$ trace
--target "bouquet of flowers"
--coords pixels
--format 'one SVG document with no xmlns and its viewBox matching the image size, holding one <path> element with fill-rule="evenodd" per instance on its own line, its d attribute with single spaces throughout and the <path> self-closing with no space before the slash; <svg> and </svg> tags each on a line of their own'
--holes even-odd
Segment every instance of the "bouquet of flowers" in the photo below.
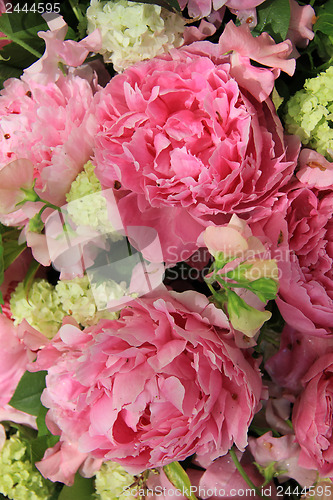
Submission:
<svg viewBox="0 0 333 500">
<path fill-rule="evenodd" d="M 173 500 L 220 500 L 228 498 L 333 498 L 333 0 L 147 0 L 143 3 L 126 0 L 70 0 L 66 2 L 1 2 L 0 31 L 0 287 L 0 496 L 14 500 Z"/>
</svg>

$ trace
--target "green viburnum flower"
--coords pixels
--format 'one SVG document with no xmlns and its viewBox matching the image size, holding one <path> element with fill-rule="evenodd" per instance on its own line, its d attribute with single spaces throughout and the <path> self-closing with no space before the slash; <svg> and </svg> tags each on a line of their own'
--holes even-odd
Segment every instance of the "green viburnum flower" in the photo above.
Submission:
<svg viewBox="0 0 333 500">
<path fill-rule="evenodd" d="M 109 300 L 121 298 L 126 292 L 124 287 L 111 280 L 97 284 L 91 285 L 87 276 L 70 280 L 60 280 L 55 287 L 43 279 L 38 279 L 33 282 L 27 298 L 22 282 L 18 284 L 11 296 L 10 307 L 15 324 L 19 324 L 25 319 L 32 326 L 49 338 L 53 337 L 59 329 L 65 316 L 71 316 L 80 324 L 85 327 L 95 324 L 101 319 L 118 319 L 119 312 L 111 312 L 106 309 Z"/>
<path fill-rule="evenodd" d="M 132 495 L 136 490 L 135 486 L 131 486 L 135 482 L 135 477 L 126 472 L 124 468 L 115 462 L 109 461 L 111 462 L 105 462 L 96 474 L 95 483 L 95 487 L 98 500 L 136 500 L 138 499 L 137 495 Z"/>
<path fill-rule="evenodd" d="M 162 54 L 172 48 L 181 46 L 183 42 L 183 33 L 185 25 L 185 19 L 159 6 L 122 0 L 116 1 L 104 1 L 92 0 L 87 12 L 88 26 L 88 34 L 98 28 L 102 37 L 102 48 L 100 52 L 103 56 L 106 63 L 112 63 L 116 71 L 120 72 L 129 66 L 137 62 L 149 59 Z"/>
<path fill-rule="evenodd" d="M 61 306 L 60 299 L 53 286 L 44 279 L 36 279 L 32 284 L 28 296 L 28 301 L 24 289 L 23 282 L 19 283 L 11 296 L 10 303 L 10 307 L 15 326 L 25 320 L 34 328 L 43 333 L 46 337 L 51 338 L 56 334 L 61 325 L 62 320 L 65 315 L 65 313 Z"/>
<path fill-rule="evenodd" d="M 67 315 L 71 315 L 77 322 L 83 326 L 90 326 L 97 323 L 101 319 L 117 319 L 119 315 L 117 312 L 111 312 L 106 309 L 98 311 L 96 301 L 101 308 L 106 307 L 107 303 L 110 298 L 121 298 L 124 294 L 124 290 L 114 282 L 107 282 L 97 285 L 93 284 L 93 290 L 87 276 L 80 277 L 76 278 L 72 280 L 65 280 L 59 281 L 55 288 L 63 309 Z M 104 303 L 102 303 L 104 298 Z"/>
<path fill-rule="evenodd" d="M 108 218 L 107 205 L 105 198 L 101 195 L 101 185 L 98 179 L 94 173 L 95 166 L 89 161 L 85 165 L 83 170 L 72 183 L 70 191 L 66 195 L 66 199 L 68 203 L 67 209 L 70 216 L 75 223 L 79 226 L 87 226 L 105 233 L 111 233 L 111 239 L 115 241 L 122 238 L 115 231 Z"/>
<path fill-rule="evenodd" d="M 55 486 L 52 482 L 47 480 L 39 473 L 30 460 L 30 452 L 28 444 L 17 434 L 7 439 L 0 453 L 0 492 L 12 500 L 47 500 L 51 498 L 54 491 Z"/>
<path fill-rule="evenodd" d="M 309 146 L 325 156 L 328 160 L 332 160 L 330 153 L 333 149 L 333 126 L 331 125 L 333 120 L 333 66 L 331 66 L 324 72 L 320 73 L 317 77 L 306 80 L 304 88 L 296 93 L 289 101 L 287 105 L 287 112 L 285 118 L 285 125 L 288 133 L 299 135 L 302 143 Z"/>
</svg>

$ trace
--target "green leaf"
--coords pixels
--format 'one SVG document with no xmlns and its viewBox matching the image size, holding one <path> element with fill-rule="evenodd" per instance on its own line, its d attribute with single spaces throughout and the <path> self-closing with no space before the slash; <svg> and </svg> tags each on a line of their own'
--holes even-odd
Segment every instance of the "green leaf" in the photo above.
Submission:
<svg viewBox="0 0 333 500">
<path fill-rule="evenodd" d="M 40 461 L 43 457 L 47 449 L 53 447 L 59 440 L 59 436 L 55 436 L 51 434 L 48 435 L 40 436 L 36 438 L 30 442 L 31 450 L 31 454 L 33 463 Z"/>
<path fill-rule="evenodd" d="M 252 292 L 256 294 L 262 302 L 264 302 L 275 299 L 277 294 L 278 289 L 278 285 L 275 280 L 271 278 L 267 278 L 263 277 L 253 281 L 248 284 L 248 286 Z"/>
<path fill-rule="evenodd" d="M 38 58 L 41 57 L 42 53 L 37 47 L 44 47 L 44 41 L 38 37 L 37 33 L 40 31 L 48 31 L 48 26 L 40 14 L 30 12 L 26 13 L 24 12 L 14 13 L 6 14 L 2 14 L 0 18 L 0 30 L 6 37 L 22 47 L 33 55 Z"/>
<path fill-rule="evenodd" d="M 24 243 L 20 245 L 18 244 L 17 240 L 14 240 L 10 241 L 4 245 L 4 266 L 6 270 L 23 252 L 26 248 L 27 248 L 25 243 Z"/>
<path fill-rule="evenodd" d="M 77 473 L 75 479 L 73 486 L 69 487 L 70 486 L 64 486 L 59 495 L 58 500 L 72 500 L 76 499 L 83 500 L 94 500 L 94 496 L 95 492 L 94 483 L 92 478 L 84 478 Z"/>
<path fill-rule="evenodd" d="M 26 371 L 21 378 L 16 389 L 16 390 L 9 403 L 11 406 L 19 410 L 35 416 L 38 416 L 40 412 L 42 404 L 40 400 L 41 395 L 45 387 L 45 377 L 47 373 L 46 371 L 40 371 L 33 373 Z"/>
<path fill-rule="evenodd" d="M 40 263 L 34 260 L 30 263 L 30 264 L 29 268 L 26 274 L 25 278 L 23 282 L 23 286 L 27 300 L 28 300 L 29 292 L 34 279 L 37 272 L 40 266 Z"/>
<path fill-rule="evenodd" d="M 258 35 L 263 32 L 266 32 L 272 36 L 277 43 L 281 42 L 286 39 L 290 20 L 290 9 L 289 0 L 267 0 L 257 7 L 257 16 L 258 22 L 256 27 L 252 32 L 253 34 Z"/>
<path fill-rule="evenodd" d="M 0 226 L 0 233 L 2 236 L 3 256 L 3 260 L 4 270 L 6 270 L 26 248 L 26 244 L 24 243 L 20 245 L 18 243 L 18 239 L 20 234 L 20 230 L 10 227 L 4 226 Z"/>
<path fill-rule="evenodd" d="M 196 500 L 195 496 L 191 490 L 191 483 L 189 478 L 183 467 L 176 461 L 163 467 L 164 472 L 169 480 L 177 489 L 181 491 L 183 495 L 187 497 L 190 500 Z"/>
<path fill-rule="evenodd" d="M 41 404 L 40 410 L 37 417 L 36 422 L 38 430 L 38 437 L 45 436 L 49 434 L 50 432 L 47 427 L 45 423 L 45 418 L 48 411 L 49 410 L 42 405 Z"/>
<path fill-rule="evenodd" d="M 332 36 L 333 34 L 333 0 L 328 0 L 325 4 L 318 8 L 317 13 L 317 20 L 313 28 L 315 32 L 319 31 L 327 35 Z"/>
<path fill-rule="evenodd" d="M 0 29 L 12 42 L 6 45 L 0 52 L 0 85 L 3 86 L 4 81 L 9 78 L 14 77 L 18 78 L 22 74 L 23 70 L 35 62 L 42 54 L 45 48 L 45 42 L 37 34 L 38 31 L 45 31 L 49 29 L 41 15 L 31 12 L 27 13 L 23 12 L 18 13 L 14 12 L 9 14 L 2 14 L 0 18 Z"/>
</svg>

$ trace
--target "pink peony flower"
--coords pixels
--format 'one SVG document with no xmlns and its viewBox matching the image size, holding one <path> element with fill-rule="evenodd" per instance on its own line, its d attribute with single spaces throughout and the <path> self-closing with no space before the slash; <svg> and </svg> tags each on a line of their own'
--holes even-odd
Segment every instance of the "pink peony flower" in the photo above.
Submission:
<svg viewBox="0 0 333 500">
<path fill-rule="evenodd" d="M 276 302 L 283 317 L 288 324 L 297 331 L 310 336 L 317 335 L 322 336 L 333 332 L 333 278 L 332 273 L 333 251 L 333 223 L 332 214 L 333 192 L 323 189 L 309 188 L 294 180 L 285 188 L 286 194 L 277 201 L 272 208 L 272 214 L 266 219 L 250 225 L 254 235 L 270 248 L 271 257 L 276 259 L 279 269 L 279 290 Z"/>
<path fill-rule="evenodd" d="M 40 351 L 32 369 L 47 369 L 46 388 L 42 396 L 42 403 L 51 410 L 47 414 L 48 426 L 53 433 L 61 434 L 63 440 L 77 441 L 79 450 L 96 458 L 117 461 L 130 472 L 137 473 L 149 468 L 165 465 L 175 460 L 182 460 L 194 453 L 210 461 L 227 452 L 233 443 L 243 450 L 247 443 L 247 429 L 257 408 L 261 390 L 261 378 L 256 362 L 235 346 L 224 312 L 215 309 L 204 296 L 191 291 L 183 294 L 169 293 L 160 289 L 158 295 L 133 302 L 130 307 L 122 309 L 120 320 L 104 320 L 83 332 L 70 325 L 62 327 L 53 342 Z"/>
<path fill-rule="evenodd" d="M 65 202 L 65 194 L 69 189 L 72 182 L 90 157 L 92 150 L 93 137 L 90 131 L 88 111 L 97 85 L 93 82 L 78 76 L 73 72 L 68 75 L 60 77 L 56 83 L 50 83 L 46 86 L 40 85 L 32 80 L 28 83 L 18 79 L 9 79 L 4 84 L 4 89 L 0 94 L 0 170 L 12 160 L 24 158 L 30 160 L 35 167 L 36 189 L 43 198 L 56 204 L 61 204 Z"/>
<path fill-rule="evenodd" d="M 278 71 L 251 66 L 249 57 L 245 57 L 245 46 L 240 57 L 233 54 L 221 55 L 233 47 L 221 39 L 219 46 L 206 42 L 199 42 L 173 51 L 169 54 L 128 68 L 124 73 L 113 78 L 109 84 L 96 95 L 95 117 L 98 123 L 95 150 L 96 173 L 104 188 L 117 188 L 118 207 L 125 227 L 141 225 L 155 228 L 158 232 L 166 262 L 176 262 L 188 258 L 198 247 L 197 238 L 206 226 L 227 224 L 231 213 L 236 213 L 246 219 L 257 220 L 271 213 L 272 205 L 281 186 L 288 181 L 294 169 L 300 140 L 293 136 L 284 137 L 282 127 L 270 100 L 260 101 L 268 97 Z M 244 28 L 230 27 L 230 33 L 244 35 Z M 254 56 L 261 60 L 261 53 L 259 48 Z M 253 39 L 254 45 L 262 43 Z"/>
<path fill-rule="evenodd" d="M 310 189 L 297 182 L 288 192 L 288 207 L 286 217 L 288 228 L 289 238 L 290 260 L 281 264 L 283 267 L 280 282 L 279 296 L 277 303 L 286 322 L 296 329 L 305 333 L 322 335 L 333 332 L 333 276 L 332 272 L 333 256 L 333 219 L 332 215 L 333 195 L 332 191 Z"/>
<path fill-rule="evenodd" d="M 282 333 L 280 347 L 279 351 L 265 362 L 265 368 L 275 383 L 295 394 L 299 394 L 303 387 L 301 381 L 311 365 L 321 356 L 329 351 L 333 352 L 333 339 L 322 338 L 315 335 L 304 335 L 304 332 L 296 330 L 288 325 L 286 325 Z"/>
<path fill-rule="evenodd" d="M 305 388 L 296 402 L 293 411 L 292 420 L 296 438 L 302 450 L 300 454 L 299 465 L 305 468 L 318 470 L 321 477 L 332 477 L 333 473 L 333 436 L 332 432 L 333 426 L 333 404 L 332 400 L 333 384 L 333 354 L 329 353 L 322 356 L 313 364 L 303 379 Z"/>
</svg>

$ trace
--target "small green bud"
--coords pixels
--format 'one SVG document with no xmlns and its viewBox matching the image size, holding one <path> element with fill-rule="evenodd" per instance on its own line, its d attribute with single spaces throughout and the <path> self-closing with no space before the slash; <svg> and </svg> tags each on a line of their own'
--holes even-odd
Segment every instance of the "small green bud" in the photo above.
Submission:
<svg viewBox="0 0 333 500">
<path fill-rule="evenodd" d="M 260 311 L 250 306 L 240 297 L 234 292 L 230 290 L 227 291 L 228 304 L 227 309 L 228 309 L 229 319 L 232 325 L 236 330 L 240 331 L 249 337 L 253 337 L 265 322 L 270 319 L 271 315 L 270 311 Z"/>
<path fill-rule="evenodd" d="M 44 227 L 44 224 L 41 218 L 41 214 L 39 213 L 34 216 L 34 217 L 30 219 L 29 224 L 29 230 L 32 232 L 41 233 Z"/>
</svg>

